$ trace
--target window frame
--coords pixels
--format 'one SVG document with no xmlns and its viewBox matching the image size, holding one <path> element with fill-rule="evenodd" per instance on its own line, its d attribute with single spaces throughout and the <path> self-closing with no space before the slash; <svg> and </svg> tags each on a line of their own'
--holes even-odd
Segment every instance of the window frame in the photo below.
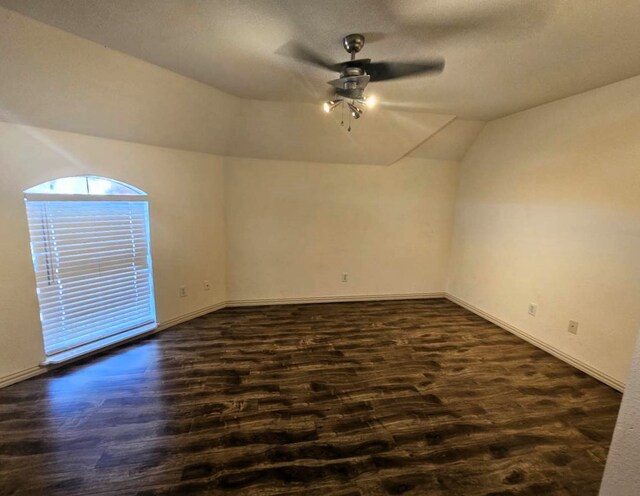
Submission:
<svg viewBox="0 0 640 496">
<path fill-rule="evenodd" d="M 113 345 L 148 333 L 158 328 L 157 316 L 155 300 L 155 288 L 151 247 L 150 224 L 150 207 L 147 194 L 141 190 L 123 182 L 99 176 L 72 176 L 72 178 L 86 178 L 87 192 L 89 188 L 89 179 L 93 178 L 114 183 L 121 189 L 125 188 L 129 190 L 131 194 L 90 194 L 86 192 L 66 193 L 41 193 L 33 190 L 42 186 L 53 183 L 56 179 L 38 185 L 28 189 L 23 192 L 29 227 L 30 250 L 32 257 L 32 266 L 34 270 L 36 288 L 40 287 L 40 283 L 37 278 L 39 267 L 36 257 L 44 255 L 48 260 L 45 265 L 52 264 L 52 257 L 57 256 L 47 249 L 36 249 L 32 235 L 32 224 L 33 220 L 30 207 L 41 202 L 45 204 L 49 202 L 101 202 L 144 203 L 142 222 L 144 226 L 144 237 L 146 256 L 146 266 L 148 289 L 148 314 L 150 318 L 148 323 L 137 324 L 134 328 L 124 326 L 122 330 L 111 333 L 106 330 L 104 336 L 62 350 L 55 346 L 50 347 L 56 350 L 52 352 L 47 350 L 47 339 L 45 335 L 45 321 L 40 293 L 40 289 L 37 289 L 39 314 L 43 339 L 45 346 L 45 359 L 42 365 L 61 363 Z M 85 331 L 85 336 L 90 336 L 92 327 Z M 94 297 L 88 294 L 85 297 L 88 302 Z M 99 248 L 96 254 L 104 253 L 104 248 Z M 97 291 L 95 298 L 99 300 L 101 292 Z M 61 288 L 67 283 L 56 282 Z M 55 335 L 60 330 L 49 329 Z M 109 296 L 104 301 L 108 304 Z M 115 275 L 116 280 L 121 276 Z M 105 319 L 110 318 L 106 314 Z"/>
</svg>

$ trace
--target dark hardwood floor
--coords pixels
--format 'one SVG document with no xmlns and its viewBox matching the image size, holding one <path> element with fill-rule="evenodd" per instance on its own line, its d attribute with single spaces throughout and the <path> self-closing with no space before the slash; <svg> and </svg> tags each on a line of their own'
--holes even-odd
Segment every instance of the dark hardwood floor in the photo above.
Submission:
<svg viewBox="0 0 640 496">
<path fill-rule="evenodd" d="M 401 301 L 257 307 L 222 310 L 81 363 L 0 390 L 0 495 L 171 495 L 194 494 L 289 495 L 597 495 L 621 394 L 446 300 Z"/>
</svg>

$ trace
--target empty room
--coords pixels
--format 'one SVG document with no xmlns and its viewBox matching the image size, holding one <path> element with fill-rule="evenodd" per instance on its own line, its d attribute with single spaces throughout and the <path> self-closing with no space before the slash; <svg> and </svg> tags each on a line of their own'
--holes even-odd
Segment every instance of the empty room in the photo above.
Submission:
<svg viewBox="0 0 640 496">
<path fill-rule="evenodd" d="M 638 496 L 640 490 L 640 119 L 640 2 L 627 0 L 0 0 L 0 496 L 170 495 L 335 496 Z"/>
</svg>

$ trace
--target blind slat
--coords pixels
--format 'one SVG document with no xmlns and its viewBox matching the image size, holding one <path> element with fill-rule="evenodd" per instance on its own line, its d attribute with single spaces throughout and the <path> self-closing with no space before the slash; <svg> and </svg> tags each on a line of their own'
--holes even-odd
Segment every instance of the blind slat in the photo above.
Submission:
<svg viewBox="0 0 640 496">
<path fill-rule="evenodd" d="M 64 292 L 69 298 L 81 296 L 87 294 L 96 296 L 118 288 L 123 289 L 129 287 L 139 279 L 141 283 L 143 278 L 148 276 L 147 269 L 135 271 L 123 271 L 103 277 L 95 277 L 80 279 L 73 283 L 53 283 L 37 289 L 43 303 L 50 298 L 57 297 Z"/>
<path fill-rule="evenodd" d="M 49 248 L 49 254 L 45 255 L 39 254 L 40 260 L 51 260 L 51 263 L 61 264 L 62 268 L 73 267 L 73 264 L 78 262 L 82 263 L 83 262 L 97 260 L 119 260 L 132 259 L 135 254 L 131 249 L 120 249 L 103 252 L 99 252 L 95 253 L 91 252 L 86 255 L 80 254 L 58 255 Z"/>
<path fill-rule="evenodd" d="M 127 299 L 124 297 L 134 296 L 138 294 L 147 294 L 148 288 L 144 289 L 136 287 L 141 285 L 133 284 L 125 290 L 123 286 L 117 287 L 112 287 L 109 291 L 92 293 L 87 292 L 76 295 L 71 300 L 67 300 L 62 292 L 59 296 L 51 295 L 41 306 L 40 313 L 47 316 L 60 312 L 69 315 L 81 311 L 86 308 L 97 308 L 109 302 L 120 303 Z"/>
<path fill-rule="evenodd" d="M 145 310 L 144 304 L 140 304 L 112 311 L 108 321 L 102 318 L 80 320 L 68 325 L 63 322 L 57 323 L 56 328 L 51 327 L 47 335 L 48 340 L 51 338 L 56 339 L 62 336 L 64 339 L 73 338 L 91 332 L 100 332 L 100 329 L 111 328 L 116 324 L 123 320 L 129 321 L 134 320 L 145 320 L 145 317 L 141 315 L 141 311 Z"/>
<path fill-rule="evenodd" d="M 108 244 L 114 241 L 127 240 L 132 238 L 138 238 L 144 241 L 145 235 L 145 230 L 141 228 L 137 228 L 136 230 L 128 230 L 121 233 L 111 233 L 105 234 L 94 231 L 90 241 L 88 243 L 93 246 L 103 243 Z M 31 237 L 31 243 L 37 246 L 49 243 L 53 240 L 44 236 L 38 236 L 36 235 Z M 56 238 L 56 242 L 65 246 L 73 246 L 75 241 L 81 240 L 83 238 L 76 235 L 67 239 L 62 239 Z"/>
<path fill-rule="evenodd" d="M 45 270 L 37 272 L 36 276 L 38 283 L 43 282 L 47 282 L 53 279 L 65 284 L 71 284 L 79 280 L 84 281 L 89 281 L 89 275 L 96 278 L 105 277 L 109 277 L 111 274 L 116 275 L 123 271 L 128 271 L 128 269 L 134 263 L 130 260 L 122 262 L 118 261 L 111 264 L 90 263 L 78 268 L 74 270 L 65 270 L 63 273 L 59 272 L 52 274 Z"/>
<path fill-rule="evenodd" d="M 51 343 L 51 354 L 55 354 L 64 351 L 109 337 L 140 327 L 146 327 L 155 321 L 151 320 L 146 322 L 142 321 L 133 321 L 127 315 L 123 320 L 114 322 L 119 330 L 116 332 L 110 332 L 104 329 L 96 329 L 77 336 L 72 336 L 64 339 L 64 340 Z M 128 327 L 124 327 L 130 324 L 132 324 Z"/>
<path fill-rule="evenodd" d="M 122 321 L 126 321 L 127 325 L 131 322 L 145 321 L 146 319 L 140 316 L 142 311 L 144 311 L 144 307 L 139 306 L 117 311 L 119 312 L 113 314 L 112 318 L 107 322 L 103 320 L 97 322 L 89 320 L 76 324 L 72 327 L 66 328 L 60 325 L 58 330 L 53 332 L 49 332 L 47 338 L 49 340 L 53 339 L 54 341 L 79 338 L 88 333 L 97 333 L 102 332 L 106 329 L 119 331 L 118 327 L 122 327 L 121 325 Z"/>
</svg>

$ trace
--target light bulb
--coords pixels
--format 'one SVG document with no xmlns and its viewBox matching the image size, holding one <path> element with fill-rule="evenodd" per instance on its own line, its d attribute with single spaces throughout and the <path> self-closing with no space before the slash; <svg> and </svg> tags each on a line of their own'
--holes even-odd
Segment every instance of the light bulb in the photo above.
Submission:
<svg viewBox="0 0 640 496">
<path fill-rule="evenodd" d="M 341 101 L 342 103 L 342 99 L 337 99 L 335 100 L 330 100 L 323 103 L 323 109 L 325 113 L 331 112 Z"/>
<path fill-rule="evenodd" d="M 367 97 L 365 101 L 366 105 L 370 108 L 374 108 L 377 104 L 378 103 L 377 99 L 375 95 L 370 95 L 372 96 Z"/>
</svg>

